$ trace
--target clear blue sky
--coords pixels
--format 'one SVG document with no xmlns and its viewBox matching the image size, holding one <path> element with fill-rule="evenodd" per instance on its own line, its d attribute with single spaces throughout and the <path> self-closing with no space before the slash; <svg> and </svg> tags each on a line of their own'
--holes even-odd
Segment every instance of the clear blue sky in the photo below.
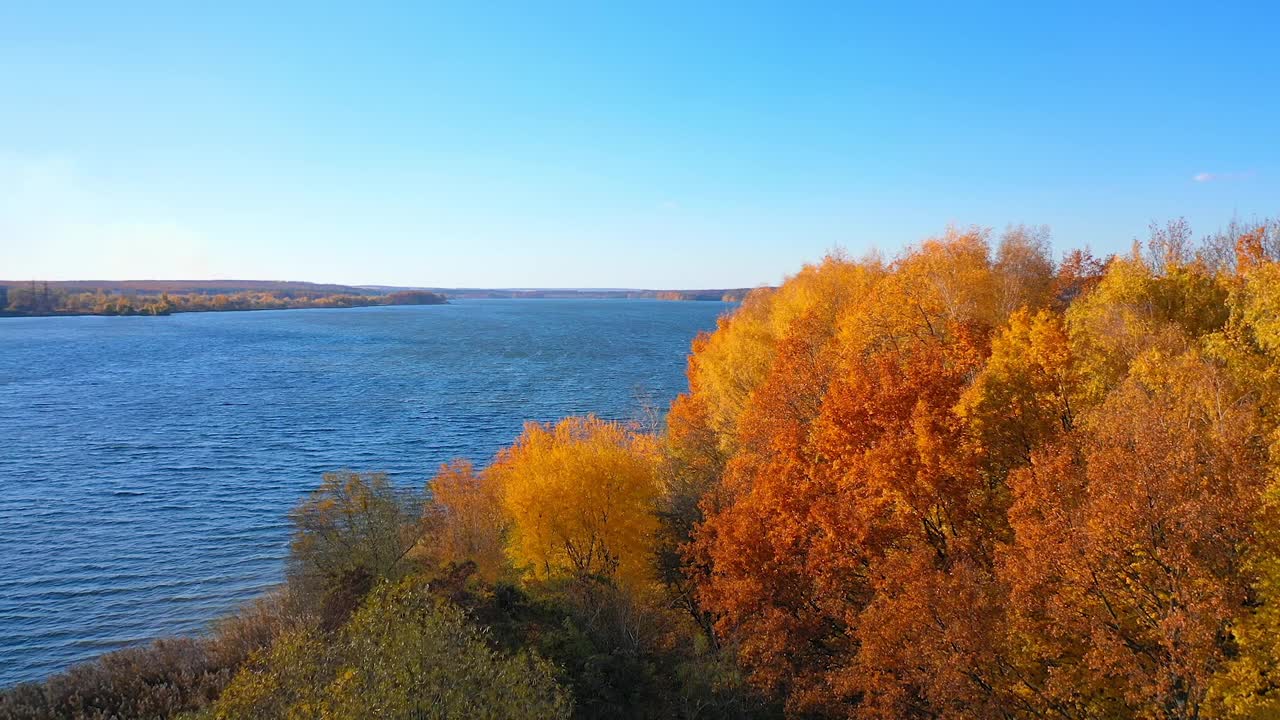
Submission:
<svg viewBox="0 0 1280 720">
<path fill-rule="evenodd" d="M 355 5 L 265 3 L 183 11 L 190 3 L 60 3 L 0 2 L 0 278 L 12 279 L 228 277 L 443 286 L 728 287 L 774 282 L 833 247 L 893 252 L 953 224 L 1002 227 L 1009 223 L 1049 224 L 1060 249 L 1087 244 L 1103 252 L 1124 248 L 1153 221 L 1185 216 L 1203 233 L 1231 220 L 1280 214 L 1280 12 L 1273 3 L 1009 5 L 881 3 L 878 9 L 851 3 L 486 3 Z"/>
</svg>

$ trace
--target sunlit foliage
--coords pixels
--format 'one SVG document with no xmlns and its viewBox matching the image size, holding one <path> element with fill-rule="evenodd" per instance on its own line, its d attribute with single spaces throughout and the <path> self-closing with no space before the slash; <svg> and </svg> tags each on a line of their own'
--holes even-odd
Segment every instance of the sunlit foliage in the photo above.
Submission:
<svg viewBox="0 0 1280 720">
<path fill-rule="evenodd" d="M 653 549 L 657 527 L 654 504 L 658 493 L 655 452 L 652 441 L 619 424 L 591 417 L 569 418 L 551 427 L 531 422 L 513 446 L 502 452 L 487 472 L 493 474 L 502 490 L 503 505 L 511 523 L 508 550 L 512 562 L 535 577 L 606 577 L 638 587 L 654 581 Z"/>
<path fill-rule="evenodd" d="M 424 540 L 431 546 L 425 550 L 441 563 L 474 562 L 479 576 L 486 581 L 495 581 L 503 574 L 507 566 L 504 550 L 505 534 L 507 522 L 502 503 L 502 490 L 491 473 L 479 472 L 467 461 L 456 461 L 442 466 L 428 485 L 430 501 L 426 507 L 428 530 Z"/>
</svg>

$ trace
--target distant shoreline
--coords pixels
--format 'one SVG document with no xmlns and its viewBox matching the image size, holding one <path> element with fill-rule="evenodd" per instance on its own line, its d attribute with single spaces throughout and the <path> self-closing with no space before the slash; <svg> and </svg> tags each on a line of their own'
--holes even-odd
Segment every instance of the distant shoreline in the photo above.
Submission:
<svg viewBox="0 0 1280 720">
<path fill-rule="evenodd" d="M 0 317 L 109 316 L 160 316 L 186 312 L 216 312 L 283 309 L 340 308 L 393 305 L 441 305 L 452 299 L 643 299 L 666 301 L 702 301 L 741 302 L 753 289 L 745 288 L 681 290 L 659 290 L 596 288 L 571 289 L 501 288 L 413 288 L 389 286 L 353 286 L 287 281 L 264 281 L 242 280 L 208 281 L 149 280 L 137 281 L 0 281 Z"/>
<path fill-rule="evenodd" d="M 0 285 L 0 317 L 107 316 L 159 316 L 188 312 L 214 312 L 406 305 L 437 305 L 449 302 L 443 294 L 417 290 L 380 292 L 334 286 L 279 284 L 274 287 L 182 287 L 180 283 L 143 283 L 119 284 L 110 288 L 92 288 L 83 283 L 31 283 Z M 148 284 L 154 287 L 137 287 Z"/>
<path fill-rule="evenodd" d="M 165 312 L 143 312 L 125 313 L 84 311 L 31 313 L 6 310 L 0 310 L 0 318 L 99 317 L 164 317 L 181 314 L 224 313 L 268 311 L 311 310 L 333 310 L 367 308 L 444 305 L 454 300 L 514 300 L 525 301 L 548 300 L 604 300 L 613 301 L 646 300 L 664 302 L 722 302 L 729 303 L 742 302 L 738 297 L 663 297 L 652 295 L 608 295 L 584 293 L 580 295 L 554 294 L 540 295 L 475 295 L 447 298 L 444 302 L 426 303 L 388 303 L 345 305 L 325 305 L 282 307 L 272 307 L 175 309 Z"/>
<path fill-rule="evenodd" d="M 365 308 L 441 305 L 449 304 L 447 301 L 442 303 L 410 304 L 398 305 L 380 304 L 342 306 L 307 306 L 278 308 L 268 307 L 216 309 L 175 310 L 164 313 L 140 313 L 126 314 L 86 312 L 22 313 L 6 310 L 0 312 L 0 319 L 7 318 L 89 317 L 166 317 L 182 314 L 207 314 L 245 312 L 311 310 L 335 310 Z"/>
</svg>

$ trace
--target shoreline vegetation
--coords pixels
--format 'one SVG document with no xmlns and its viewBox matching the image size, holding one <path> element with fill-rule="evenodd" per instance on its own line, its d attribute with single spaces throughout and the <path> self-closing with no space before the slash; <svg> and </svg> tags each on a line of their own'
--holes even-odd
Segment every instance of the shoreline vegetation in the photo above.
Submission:
<svg viewBox="0 0 1280 720">
<path fill-rule="evenodd" d="M 391 305 L 431 305 L 448 303 L 449 299 L 654 299 L 678 301 L 709 301 L 740 302 L 750 289 L 659 291 L 651 290 L 459 289 L 431 289 L 378 286 L 361 287 L 293 282 L 250 281 L 96 281 L 26 282 L 0 281 L 0 317 L 89 316 L 165 316 L 173 313 L 326 308 L 346 308 Z"/>
<path fill-rule="evenodd" d="M 533 424 L 483 467 L 461 459 L 442 466 L 421 490 L 401 488 L 379 473 L 333 472 L 292 511 L 293 537 L 283 585 L 194 638 L 167 639 L 110 654 L 45 680 L 0 691 L 0 718 L 183 718 L 187 720 L 318 718 L 769 718 L 1251 720 L 1280 717 L 1280 223 L 1237 224 L 1197 241 L 1185 221 L 1158 226 L 1129 252 L 1099 259 L 1083 248 L 1054 257 L 1045 228 L 951 229 L 892 258 L 828 256 L 773 288 L 758 289 L 691 344 L 687 389 L 651 427 L 582 417 Z"/>
</svg>

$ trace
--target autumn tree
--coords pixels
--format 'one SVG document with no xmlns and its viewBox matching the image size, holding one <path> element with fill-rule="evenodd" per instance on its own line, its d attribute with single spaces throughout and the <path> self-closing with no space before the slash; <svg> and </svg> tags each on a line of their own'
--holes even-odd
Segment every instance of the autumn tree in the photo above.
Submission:
<svg viewBox="0 0 1280 720">
<path fill-rule="evenodd" d="M 1250 550 L 1245 568 L 1254 582 L 1253 592 L 1234 618 L 1229 632 L 1235 653 L 1211 681 L 1206 716 L 1236 720 L 1264 720 L 1280 716 L 1280 486 L 1273 478 L 1264 496 L 1263 508 L 1256 521 L 1257 537 Z"/>
<path fill-rule="evenodd" d="M 1258 262 L 1272 262 L 1280 260 L 1280 222 L 1275 219 L 1264 219 L 1256 221 L 1244 221 L 1233 218 L 1226 226 L 1206 237 L 1196 252 L 1196 257 L 1209 267 L 1220 272 L 1230 272 L 1237 269 L 1241 248 L 1246 245 L 1252 246 L 1254 259 Z"/>
<path fill-rule="evenodd" d="M 1062 318 L 1050 310 L 1041 310 L 1033 314 L 1024 309 L 1014 313 L 992 343 L 990 356 L 977 376 L 958 402 L 955 412 L 966 421 L 968 433 L 986 468 L 998 476 L 992 479 L 999 482 L 1013 469 L 1030 463 L 1033 452 L 1049 440 L 1072 429 L 1077 416 L 1085 409 L 1078 374 Z"/>
<path fill-rule="evenodd" d="M 1199 718 L 1209 683 L 1226 658 L 1225 623 L 1243 601 L 1251 583 L 1242 569 L 1242 550 L 1251 533 L 1267 471 L 1255 408 L 1247 392 L 1235 386 L 1222 369 L 1190 352 L 1173 358 L 1154 350 L 1139 357 L 1133 371 L 1071 437 L 1039 451 L 1030 467 L 1015 472 L 1011 482 L 1016 499 L 1009 513 L 1016 540 L 1003 557 L 1002 574 L 1010 583 L 1011 628 L 1025 642 L 1024 698 L 1040 712 L 1075 717 Z"/>
<path fill-rule="evenodd" d="M 774 360 L 776 346 L 790 330 L 792 323 L 804 317 L 813 318 L 816 325 L 834 331 L 836 317 L 846 308 L 864 299 L 871 286 L 883 272 L 877 260 L 852 261 L 840 254 L 834 254 L 813 265 L 807 265 L 776 290 L 762 289 L 751 292 L 735 313 L 720 320 L 717 331 L 699 340 L 689 367 L 690 381 L 704 407 L 709 425 L 717 434 L 726 449 L 732 448 L 736 440 L 738 422 L 751 394 L 765 379 Z"/>
<path fill-rule="evenodd" d="M 1146 249 L 1101 264 L 1086 253 L 1069 254 L 1055 272 L 1041 231 L 1012 229 L 993 255 L 985 232 L 956 230 L 910 249 L 830 313 L 818 301 L 780 321 L 775 303 L 790 291 L 785 283 L 751 319 L 755 327 L 768 328 L 768 353 L 726 428 L 710 420 L 716 394 L 700 382 L 703 354 L 735 320 L 695 347 L 689 393 L 676 402 L 667 426 L 677 469 L 700 467 L 720 480 L 707 486 L 685 560 L 699 582 L 698 597 L 759 686 L 783 698 L 790 713 L 871 717 L 1199 717 L 1214 682 L 1223 700 L 1265 694 L 1268 656 L 1264 606 L 1267 557 L 1255 538 L 1268 462 L 1263 448 L 1279 414 L 1275 279 L 1258 242 L 1244 237 L 1235 276 L 1225 275 L 1194 252 L 1185 223 L 1155 228 Z"/>
<path fill-rule="evenodd" d="M 1090 290 L 1101 280 L 1108 262 L 1097 258 L 1086 248 L 1067 251 L 1057 267 L 1052 288 L 1053 297 L 1057 305 L 1065 307 L 1086 292 Z"/>
<path fill-rule="evenodd" d="M 660 492 L 657 501 L 658 528 L 656 546 L 657 579 L 665 586 L 673 604 L 687 613 L 696 623 L 710 643 L 717 644 L 713 615 L 697 600 L 697 586 L 709 578 L 710 566 L 699 561 L 691 546 L 696 529 L 705 519 L 705 509 L 716 507 L 719 487 L 727 457 L 710 422 L 702 396 L 697 390 L 695 374 L 690 372 L 691 391 L 676 398 L 666 416 L 666 431 L 661 443 L 659 464 Z"/>
<path fill-rule="evenodd" d="M 1022 308 L 1034 310 L 1046 306 L 1051 300 L 1055 277 L 1051 253 L 1050 233 L 1048 227 L 1011 226 L 1002 236 L 998 245 L 993 269 L 996 273 L 999 308 L 1002 315 L 1007 316 Z"/>
<path fill-rule="evenodd" d="M 1274 241 L 1276 224 L 1233 232 L 1236 274 L 1231 296 L 1232 315 L 1226 327 L 1207 343 L 1211 352 L 1225 363 L 1241 386 L 1249 388 L 1261 409 L 1261 421 L 1269 439 L 1270 477 L 1262 498 L 1262 509 L 1255 522 L 1253 541 L 1247 545 L 1246 570 L 1253 581 L 1252 592 L 1234 614 L 1229 632 L 1235 653 L 1213 681 L 1207 710 L 1211 717 L 1256 720 L 1273 717 L 1280 713 L 1280 596 L 1280 472 L 1280 434 L 1277 430 L 1280 406 L 1280 265 L 1271 258 L 1276 257 Z"/>
<path fill-rule="evenodd" d="M 1066 323 L 1071 345 L 1084 381 L 1084 389 L 1090 401 L 1097 402 L 1126 376 L 1130 364 L 1141 354 L 1153 348 L 1174 355 L 1193 343 L 1222 329 L 1228 319 L 1228 289 L 1219 278 L 1198 262 L 1182 262 L 1186 252 L 1181 240 L 1165 240 L 1158 234 L 1151 244 L 1151 255 L 1161 258 L 1158 268 L 1142 258 L 1137 245 L 1129 256 L 1112 258 L 1103 276 L 1092 290 L 1077 299 L 1066 312 Z"/>
<path fill-rule="evenodd" d="M 507 522 L 502 505 L 502 490 L 491 473 L 476 471 L 469 461 L 462 460 L 443 465 L 428 485 L 429 502 L 426 507 L 427 536 L 423 540 L 431 546 L 426 551 L 442 563 L 474 562 L 480 578 L 490 582 L 497 580 L 504 572 L 506 565 L 504 547 Z"/>
<path fill-rule="evenodd" d="M 964 440 L 964 424 L 953 408 L 986 354 L 990 327 L 1000 317 L 999 287 L 983 232 L 955 231 L 912 250 L 876 279 L 859 301 L 828 317 L 812 313 L 795 317 L 780 340 L 769 375 L 753 393 L 740 423 L 739 448 L 725 468 L 726 502 L 699 527 L 696 545 L 714 567 L 701 597 L 719 615 L 721 629 L 739 640 L 743 659 L 758 684 L 785 696 L 792 712 L 891 714 L 929 706 L 929 676 L 947 668 L 946 647 L 978 629 L 932 631 L 916 622 L 914 601 L 922 597 L 945 598 L 960 591 L 984 596 L 1000 517 L 1000 494 L 985 486 Z M 927 644 L 935 648 L 928 659 L 903 657 L 899 649 Z M 972 577 L 972 586 L 945 588 L 949 577 Z"/>
<path fill-rule="evenodd" d="M 384 473 L 335 472 L 325 474 L 321 485 L 290 514 L 294 528 L 288 572 L 291 587 L 304 605 L 313 605 L 325 624 L 332 626 L 341 623 L 378 579 L 398 577 L 405 570 L 406 559 L 422 537 L 424 529 L 418 510 L 422 500 L 393 487 Z"/>
<path fill-rule="evenodd" d="M 655 449 L 652 440 L 616 423 L 589 416 L 568 418 L 553 426 L 530 422 L 513 446 L 503 451 L 488 470 L 501 488 L 503 506 L 511 524 L 507 550 L 513 563 L 537 578 L 568 576 L 579 578 L 606 577 L 635 587 L 654 581 L 654 551 L 658 522 L 654 512 L 658 489 Z"/>
</svg>

